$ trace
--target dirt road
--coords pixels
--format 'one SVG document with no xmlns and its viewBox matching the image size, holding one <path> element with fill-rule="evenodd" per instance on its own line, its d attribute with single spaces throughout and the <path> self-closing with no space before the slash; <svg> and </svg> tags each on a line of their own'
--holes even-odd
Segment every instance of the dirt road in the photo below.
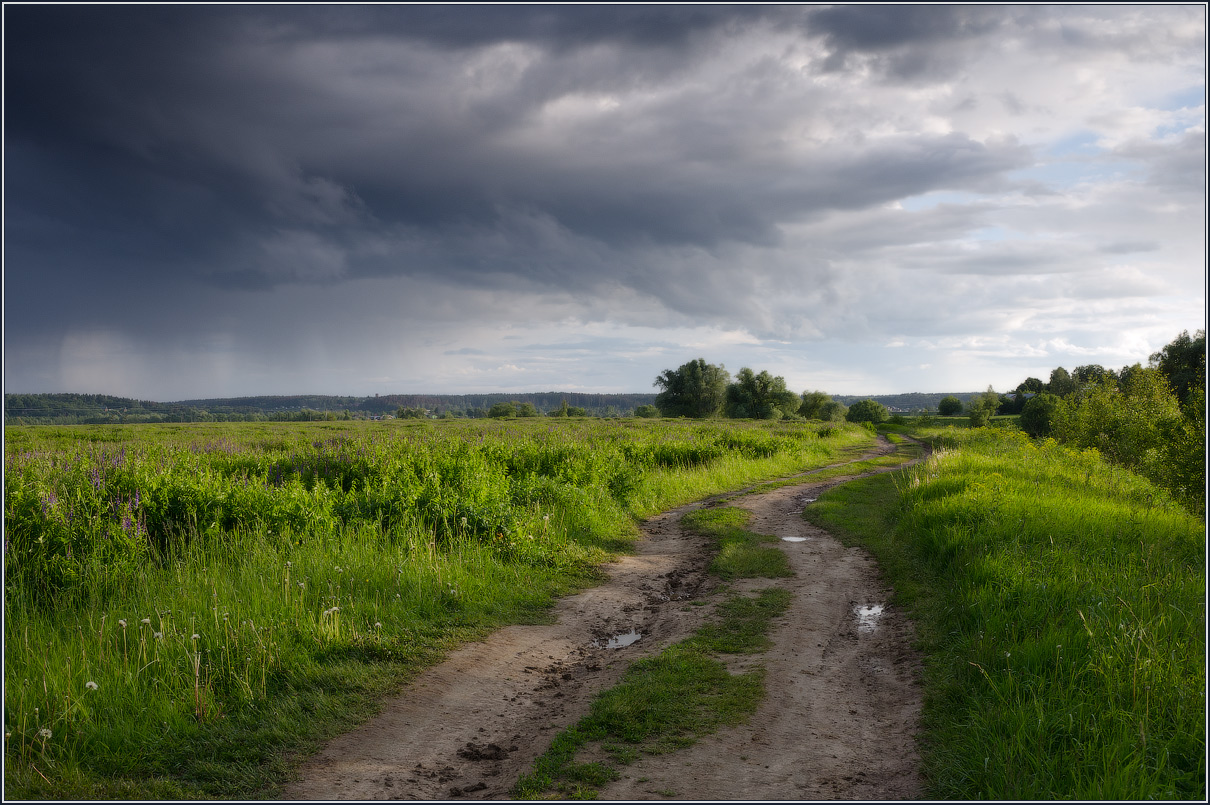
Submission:
<svg viewBox="0 0 1210 805">
<path fill-rule="evenodd" d="M 372 721 L 336 739 L 301 768 L 282 796 L 292 799 L 502 799 L 559 730 L 580 719 L 597 693 L 616 683 L 630 663 L 691 635 L 712 607 L 685 605 L 688 600 L 709 600 L 718 583 L 705 572 L 708 551 L 704 538 L 682 533 L 678 523 L 685 512 L 718 502 L 709 500 L 666 512 L 645 523 L 637 553 L 611 565 L 609 582 L 558 603 L 554 625 L 508 627 L 463 648 L 423 674 Z M 723 730 L 669 756 L 646 756 L 621 770 L 623 777 L 601 792 L 600 799 L 759 800 L 782 799 L 907 799 L 920 794 L 914 736 L 920 709 L 919 664 L 911 648 L 910 623 L 886 603 L 891 592 L 880 582 L 875 562 L 858 549 L 847 548 L 800 517 L 804 505 L 840 481 L 812 482 L 809 474 L 798 484 L 730 501 L 754 513 L 750 530 L 779 536 L 796 575 L 788 579 L 739 581 L 731 589 L 751 591 L 777 585 L 793 593 L 791 608 L 772 630 L 773 649 L 742 661 L 767 668 L 765 702 L 747 724 Z M 884 441 L 877 452 L 894 450 Z"/>
</svg>

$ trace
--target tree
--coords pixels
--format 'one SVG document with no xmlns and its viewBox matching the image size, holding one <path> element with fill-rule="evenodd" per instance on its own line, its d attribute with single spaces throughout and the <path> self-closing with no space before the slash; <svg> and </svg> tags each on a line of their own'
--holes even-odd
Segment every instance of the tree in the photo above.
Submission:
<svg viewBox="0 0 1210 805">
<path fill-rule="evenodd" d="M 1023 393 L 1034 394 L 1040 393 L 1045 390 L 1044 383 L 1039 378 L 1033 377 L 1029 377 L 1014 390 L 1014 393 L 1023 394 Z"/>
<path fill-rule="evenodd" d="M 635 410 L 635 416 L 641 418 L 658 418 L 660 415 L 659 409 L 652 405 L 640 405 Z"/>
<path fill-rule="evenodd" d="M 1099 383 L 1106 379 L 1109 379 L 1116 383 L 1117 379 L 1116 373 L 1097 364 L 1077 366 L 1072 375 L 1073 379 L 1082 387 L 1088 385 Z"/>
<path fill-rule="evenodd" d="M 745 366 L 738 374 L 735 382 L 726 387 L 725 414 L 731 418 L 778 419 L 795 414 L 800 404 L 799 396 L 788 390 L 783 377 L 770 375 L 768 371 L 761 371 L 758 375 Z"/>
<path fill-rule="evenodd" d="M 1192 339 L 1186 330 L 1158 352 L 1151 355 L 1149 361 L 1150 366 L 1159 370 L 1166 378 L 1182 405 L 1187 401 L 1193 388 L 1200 385 L 1204 390 L 1206 363 L 1206 330 L 1198 330 Z"/>
<path fill-rule="evenodd" d="M 1064 367 L 1057 367 L 1051 372 L 1049 381 L 1046 386 L 1045 390 L 1055 396 L 1064 397 L 1074 393 L 1078 390 L 1078 385 Z"/>
<path fill-rule="evenodd" d="M 801 396 L 801 403 L 798 410 L 798 414 L 803 417 L 809 419 L 822 419 L 820 412 L 824 404 L 831 400 L 830 394 L 820 391 L 804 391 Z"/>
<path fill-rule="evenodd" d="M 400 419 L 411 418 L 416 418 L 421 419 L 428 418 L 429 413 L 425 408 L 411 407 L 401 407 L 395 413 L 396 417 Z"/>
<path fill-rule="evenodd" d="M 1000 396 L 989 384 L 988 389 L 980 396 L 969 401 L 968 406 L 971 427 L 984 427 L 999 408 L 1001 403 Z"/>
<path fill-rule="evenodd" d="M 500 402 L 493 405 L 487 412 L 487 416 L 493 418 L 499 418 L 515 416 L 517 415 L 516 407 L 514 403 L 510 402 Z"/>
<path fill-rule="evenodd" d="M 962 412 L 963 406 L 962 401 L 954 395 L 948 395 L 940 400 L 938 404 L 938 413 L 942 416 L 954 416 Z"/>
<path fill-rule="evenodd" d="M 847 410 L 846 419 L 851 422 L 871 422 L 876 424 L 885 421 L 888 417 L 889 413 L 885 406 L 872 399 L 867 399 L 856 402 Z"/>
<path fill-rule="evenodd" d="M 655 404 L 662 415 L 671 417 L 682 416 L 696 418 L 716 416 L 722 409 L 730 376 L 723 366 L 708 364 L 699 357 L 674 370 L 665 370 L 653 383 L 662 390 L 656 397 Z"/>
<path fill-rule="evenodd" d="M 818 418 L 828 422 L 845 421 L 849 408 L 842 403 L 836 400 L 829 400 L 820 407 L 819 416 Z"/>
<path fill-rule="evenodd" d="M 516 414 L 517 417 L 536 417 L 540 415 L 533 403 L 529 402 L 515 402 Z"/>
<path fill-rule="evenodd" d="M 1055 414 L 1059 407 L 1063 405 L 1063 401 L 1055 396 L 1044 392 L 1035 395 L 1026 401 L 1020 415 L 1019 425 L 1024 432 L 1034 437 L 1046 437 L 1052 435 Z"/>
</svg>

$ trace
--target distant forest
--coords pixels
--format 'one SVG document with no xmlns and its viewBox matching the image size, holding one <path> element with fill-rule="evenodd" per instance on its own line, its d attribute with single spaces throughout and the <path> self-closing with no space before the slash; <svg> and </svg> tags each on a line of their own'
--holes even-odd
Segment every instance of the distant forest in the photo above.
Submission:
<svg viewBox="0 0 1210 805">
<path fill-rule="evenodd" d="M 57 393 L 53 394 L 5 394 L 5 423 L 14 425 L 33 424 L 83 424 L 215 421 L 293 421 L 323 419 L 365 419 L 394 416 L 399 409 L 423 410 L 433 417 L 486 417 L 492 406 L 504 402 L 529 403 L 542 414 L 559 409 L 565 400 L 570 407 L 582 408 L 589 417 L 633 416 L 637 407 L 654 404 L 656 394 L 593 394 L 568 392 L 449 395 L 396 394 L 367 397 L 310 395 L 199 399 L 170 402 L 158 402 L 96 394 Z M 832 397 L 848 406 L 861 399 L 874 399 L 895 412 L 935 411 L 941 398 L 952 395 L 964 401 L 980 396 L 978 392 L 961 393 L 914 393 L 891 395 L 836 395 Z"/>
</svg>

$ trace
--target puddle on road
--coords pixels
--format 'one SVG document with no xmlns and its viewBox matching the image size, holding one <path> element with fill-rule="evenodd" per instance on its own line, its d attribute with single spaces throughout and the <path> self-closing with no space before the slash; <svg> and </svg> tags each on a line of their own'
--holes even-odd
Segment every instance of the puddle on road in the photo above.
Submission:
<svg viewBox="0 0 1210 805">
<path fill-rule="evenodd" d="M 644 635 L 637 631 L 631 631 L 596 641 L 598 645 L 603 648 L 614 649 L 626 647 L 638 641 Z"/>
<path fill-rule="evenodd" d="M 860 605 L 853 608 L 858 620 L 858 631 L 862 633 L 872 633 L 877 627 L 878 622 L 883 613 L 884 605 L 880 604 L 875 605 L 861 606 Z"/>
<path fill-rule="evenodd" d="M 810 538 L 804 537 L 781 537 L 782 541 L 798 543 L 796 542 L 805 542 Z"/>
</svg>

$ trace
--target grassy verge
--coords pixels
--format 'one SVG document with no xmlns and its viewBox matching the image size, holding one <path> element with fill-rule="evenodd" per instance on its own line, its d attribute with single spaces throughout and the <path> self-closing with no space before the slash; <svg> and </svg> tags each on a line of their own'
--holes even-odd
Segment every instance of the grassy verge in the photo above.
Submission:
<svg viewBox="0 0 1210 805">
<path fill-rule="evenodd" d="M 931 432 L 940 450 L 922 464 L 891 476 L 874 476 L 827 492 L 804 516 L 872 552 L 915 621 L 926 664 L 923 752 L 930 796 L 945 799 L 1205 799 L 1205 526 L 1144 479 L 1106 463 L 1094 452 L 1077 453 L 1050 443 L 1032 443 L 1020 433 L 986 430 Z"/>
<path fill-rule="evenodd" d="M 640 753 L 661 754 L 692 745 L 699 737 L 713 732 L 721 726 L 741 723 L 756 710 L 764 696 L 764 669 L 756 668 L 741 674 L 732 674 L 716 655 L 761 652 L 769 647 L 767 633 L 772 620 L 787 609 L 791 596 L 787 590 L 770 588 L 753 597 L 734 595 L 717 606 L 714 618 L 691 637 L 631 666 L 619 684 L 597 696 L 588 715 L 556 737 L 547 751 L 535 762 L 534 771 L 522 777 L 511 792 L 516 798 L 533 799 L 556 793 L 563 798 L 592 799 L 600 787 L 619 778 L 617 767 L 634 761 Z M 690 528 L 715 538 L 719 551 L 710 570 L 724 578 L 782 577 L 791 574 L 783 552 L 763 545 L 774 538 L 744 530 L 750 514 L 734 507 L 697 511 L 684 518 Z M 591 745 L 597 745 L 608 760 L 576 762 L 577 755 Z"/>
<path fill-rule="evenodd" d="M 6 428 L 5 515 L 5 796 L 22 799 L 204 799 L 272 796 L 295 758 L 374 713 L 379 700 L 458 643 L 507 623 L 542 622 L 555 598 L 593 582 L 595 564 L 632 545 L 638 516 L 766 478 L 829 464 L 871 439 L 863 429 L 804 424 L 653 421 L 325 423 Z"/>
</svg>

